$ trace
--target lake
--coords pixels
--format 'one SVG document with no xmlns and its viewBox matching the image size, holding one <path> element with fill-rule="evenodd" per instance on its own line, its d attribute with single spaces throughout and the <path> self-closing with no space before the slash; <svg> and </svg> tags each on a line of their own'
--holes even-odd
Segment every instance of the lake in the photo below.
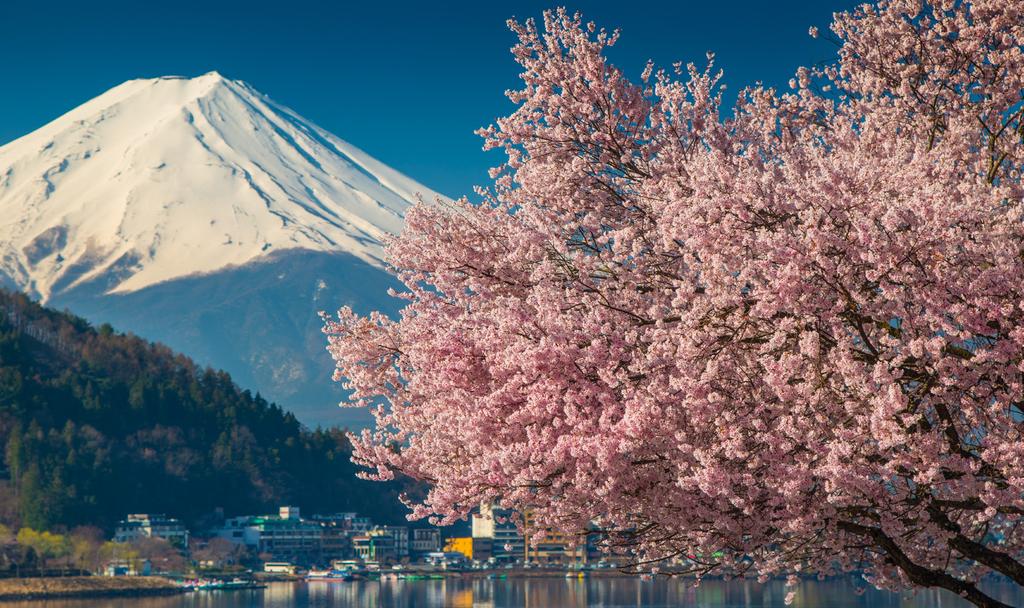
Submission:
<svg viewBox="0 0 1024 608">
<path fill-rule="evenodd" d="M 553 578 L 532 579 L 399 581 L 331 583 L 273 583 L 263 590 L 197 592 L 174 597 L 135 599 L 101 599 L 19 602 L 4 602 L 4 608 L 269 608 L 317 608 L 340 607 L 363 608 L 627 608 L 655 608 L 685 606 L 705 608 L 778 608 L 784 606 L 785 589 L 782 582 L 706 581 L 698 588 L 683 580 L 642 581 L 630 578 L 572 580 Z M 950 594 L 925 590 L 910 598 L 871 590 L 857 596 L 852 581 L 807 581 L 800 584 L 793 606 L 797 608 L 957 608 L 971 605 Z M 1024 607 L 1024 594 L 1009 585 L 996 585 L 988 589 L 1003 601 Z"/>
</svg>

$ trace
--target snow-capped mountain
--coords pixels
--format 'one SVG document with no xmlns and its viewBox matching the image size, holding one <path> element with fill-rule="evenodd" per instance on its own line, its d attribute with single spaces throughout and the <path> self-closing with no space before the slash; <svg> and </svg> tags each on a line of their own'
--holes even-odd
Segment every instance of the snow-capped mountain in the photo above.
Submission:
<svg viewBox="0 0 1024 608">
<path fill-rule="evenodd" d="M 383 293 L 394 281 L 383 269 L 381 239 L 401 229 L 404 212 L 417 196 L 430 201 L 438 195 L 320 128 L 247 85 L 212 72 L 196 78 L 170 77 L 127 81 L 39 129 L 0 148 L 0 280 L 51 304 L 166 344 L 211 365 L 226 369 L 244 386 L 258 389 L 311 423 L 363 421 L 336 411 L 339 393 L 329 380 L 330 367 L 315 312 L 345 303 L 364 309 L 397 307 Z"/>
</svg>

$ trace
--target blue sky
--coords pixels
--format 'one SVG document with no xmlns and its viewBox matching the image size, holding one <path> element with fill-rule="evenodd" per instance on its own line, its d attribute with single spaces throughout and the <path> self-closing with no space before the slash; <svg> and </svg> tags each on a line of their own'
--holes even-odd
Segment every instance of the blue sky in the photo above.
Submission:
<svg viewBox="0 0 1024 608">
<path fill-rule="evenodd" d="M 502 92 L 517 85 L 517 69 L 508 51 L 514 40 L 504 24 L 506 18 L 537 16 L 558 2 L 377 2 L 247 1 L 106 2 L 7 0 L 0 16 L 0 146 L 30 131 L 126 79 L 174 74 L 192 76 L 214 70 L 244 81 L 429 187 L 453 197 L 468 193 L 474 184 L 487 183 L 486 168 L 500 162 L 500 152 L 483 153 L 475 130 L 512 110 Z M 612 61 L 636 77 L 648 58 L 665 67 L 676 60 L 702 62 L 706 51 L 715 50 L 731 91 L 758 80 L 782 86 L 798 66 L 833 58 L 835 50 L 831 43 L 807 37 L 808 25 L 827 26 L 833 11 L 853 7 L 850 0 L 738 0 L 731 2 L 648 2 L 621 0 L 614 2 L 581 1 L 564 5 L 607 28 L 621 27 L 623 36 L 611 55 Z"/>
</svg>

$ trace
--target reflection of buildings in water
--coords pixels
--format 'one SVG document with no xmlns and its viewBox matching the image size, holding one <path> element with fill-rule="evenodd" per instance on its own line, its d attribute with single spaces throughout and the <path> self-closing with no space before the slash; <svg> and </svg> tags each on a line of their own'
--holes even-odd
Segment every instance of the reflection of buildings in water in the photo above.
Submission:
<svg viewBox="0 0 1024 608">
<path fill-rule="evenodd" d="M 614 604 L 615 600 L 611 594 L 611 584 L 614 579 L 594 578 L 587 581 L 588 589 L 588 596 L 593 605 L 598 606 L 604 606 L 610 604 Z"/>
<path fill-rule="evenodd" d="M 696 595 L 700 604 L 714 606 L 724 605 L 727 600 L 727 590 L 722 581 L 716 579 L 702 581 L 700 585 L 696 590 Z M 730 590 L 733 585 L 729 585 Z"/>
<path fill-rule="evenodd" d="M 568 600 L 564 581 L 541 578 L 537 579 L 525 578 L 524 583 L 524 608 L 548 608 L 552 606 L 576 606 Z"/>
<path fill-rule="evenodd" d="M 453 592 L 444 605 L 451 608 L 473 608 L 473 589 L 461 589 Z"/>
<path fill-rule="evenodd" d="M 496 604 L 495 599 L 495 587 L 498 581 L 493 579 L 481 579 L 477 578 L 472 581 L 473 601 L 472 608 L 495 608 Z M 501 582 L 506 585 L 506 580 Z"/>
<path fill-rule="evenodd" d="M 742 606 L 749 608 L 756 606 L 761 606 L 764 602 L 764 585 L 752 582 L 748 580 L 744 580 L 742 584 L 743 594 L 743 601 Z"/>
<path fill-rule="evenodd" d="M 608 578 L 593 577 L 589 579 L 523 578 L 488 580 L 363 581 L 332 584 L 272 583 L 263 591 L 224 593 L 197 593 L 177 598 L 154 598 L 145 600 L 111 601 L 109 608 L 397 608 L 569 608 L 698 606 L 704 608 L 744 608 L 781 607 L 787 590 L 782 579 L 759 584 L 751 580 L 706 580 L 696 589 L 692 578 L 641 581 L 636 577 Z M 843 606 L 847 608 L 875 608 L 879 607 L 930 608 L 949 604 L 953 597 L 939 592 L 922 590 L 912 600 L 902 601 L 897 595 L 871 589 L 859 597 L 854 591 L 863 581 L 831 579 L 823 582 L 802 580 L 793 608 L 817 608 L 823 606 Z M 993 588 L 1001 600 L 1014 605 L 1024 605 L 1024 595 L 1016 586 L 1006 585 Z"/>
<path fill-rule="evenodd" d="M 590 606 L 589 599 L 589 587 L 588 580 L 584 578 L 574 577 L 565 579 L 565 583 L 567 596 L 565 605 L 570 606 L 579 606 L 583 607 Z"/>
<path fill-rule="evenodd" d="M 425 591 L 426 600 L 425 604 L 429 606 L 443 606 L 444 602 L 447 598 L 447 579 L 435 580 L 427 581 L 428 586 Z"/>
<path fill-rule="evenodd" d="M 269 583 L 263 591 L 262 595 L 266 603 L 273 605 L 277 604 L 284 605 L 291 605 L 296 604 L 297 586 L 293 583 Z"/>
<path fill-rule="evenodd" d="M 318 582 L 301 584 L 306 588 L 311 606 L 345 606 L 355 608 L 365 608 L 389 605 L 381 601 L 381 585 L 374 581 L 357 581 L 355 582 L 340 583 Z M 287 607 L 292 604 L 283 604 Z"/>
</svg>

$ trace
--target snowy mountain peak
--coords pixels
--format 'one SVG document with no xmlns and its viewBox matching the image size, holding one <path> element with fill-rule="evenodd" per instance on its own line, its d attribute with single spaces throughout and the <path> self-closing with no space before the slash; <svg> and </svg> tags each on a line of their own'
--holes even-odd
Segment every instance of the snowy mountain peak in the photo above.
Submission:
<svg viewBox="0 0 1024 608">
<path fill-rule="evenodd" d="M 46 299 L 82 284 L 99 284 L 107 293 L 128 293 L 169 280 L 243 265 L 282 251 L 346 252 L 380 268 L 382 238 L 401 229 L 404 212 L 417 195 L 431 201 L 437 195 L 246 85 L 213 71 L 195 78 L 172 77 L 132 80 L 117 86 L 29 134 L 0 148 L 0 273 L 16 286 Z"/>
</svg>

